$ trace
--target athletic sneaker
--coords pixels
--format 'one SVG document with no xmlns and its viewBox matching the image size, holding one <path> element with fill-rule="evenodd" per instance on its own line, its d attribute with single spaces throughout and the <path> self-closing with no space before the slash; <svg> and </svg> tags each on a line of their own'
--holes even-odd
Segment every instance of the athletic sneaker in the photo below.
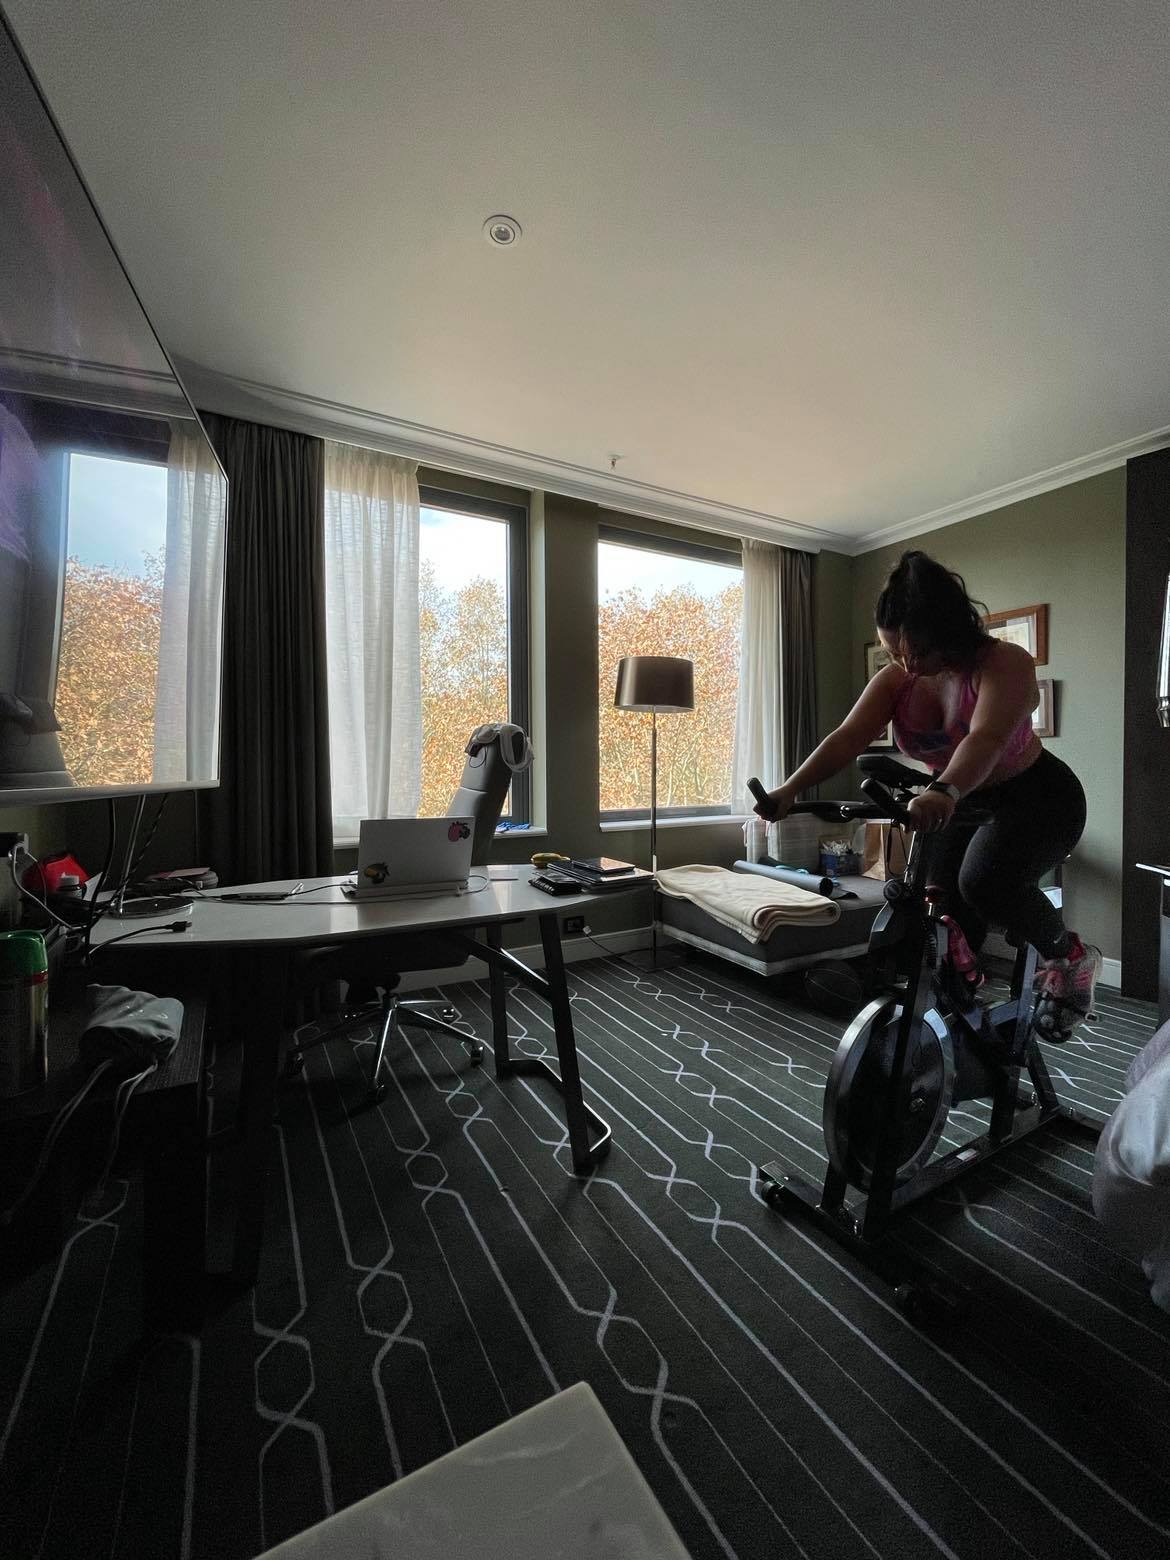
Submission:
<svg viewBox="0 0 1170 1560">
<path fill-rule="evenodd" d="M 1095 985 L 1101 974 L 1103 960 L 1100 950 L 1090 945 L 1084 945 L 1076 934 L 1071 934 L 1072 941 L 1068 956 L 1043 961 L 1038 972 L 1038 993 L 1033 1023 L 1040 1037 L 1054 1043 L 1063 1043 L 1070 1038 L 1081 1021 L 1093 1015 Z"/>
<path fill-rule="evenodd" d="M 947 954 L 951 967 L 959 981 L 960 987 L 970 1002 L 983 984 L 985 977 L 963 931 L 953 917 L 944 914 L 940 919 L 947 929 Z"/>
</svg>

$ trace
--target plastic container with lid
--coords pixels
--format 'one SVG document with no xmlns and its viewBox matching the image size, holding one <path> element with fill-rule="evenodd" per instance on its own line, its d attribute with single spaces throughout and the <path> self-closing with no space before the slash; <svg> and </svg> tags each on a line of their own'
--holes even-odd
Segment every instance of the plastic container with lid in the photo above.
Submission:
<svg viewBox="0 0 1170 1560">
<path fill-rule="evenodd" d="M 47 1024 L 48 960 L 43 934 L 30 930 L 0 931 L 0 1097 L 13 1097 L 44 1084 L 47 1076 Z"/>
</svg>

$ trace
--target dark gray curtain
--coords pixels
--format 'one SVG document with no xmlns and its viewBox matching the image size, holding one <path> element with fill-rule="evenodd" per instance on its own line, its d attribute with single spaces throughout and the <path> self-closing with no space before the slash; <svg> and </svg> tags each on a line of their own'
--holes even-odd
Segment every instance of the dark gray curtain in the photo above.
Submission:
<svg viewBox="0 0 1170 1560">
<path fill-rule="evenodd" d="M 786 548 L 780 548 L 780 597 L 782 648 L 782 704 L 783 772 L 790 775 L 817 746 L 813 580 L 814 555 Z"/>
<path fill-rule="evenodd" d="M 220 788 L 199 794 L 199 828 L 201 857 L 226 883 L 328 874 L 333 871 L 324 605 L 323 444 L 319 439 L 227 417 L 203 413 L 207 433 L 225 469 L 229 482 Z"/>
</svg>

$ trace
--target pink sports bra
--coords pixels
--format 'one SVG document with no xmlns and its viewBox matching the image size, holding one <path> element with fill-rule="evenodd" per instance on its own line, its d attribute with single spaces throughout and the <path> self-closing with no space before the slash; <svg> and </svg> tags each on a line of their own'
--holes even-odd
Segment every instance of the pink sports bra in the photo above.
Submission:
<svg viewBox="0 0 1170 1560">
<path fill-rule="evenodd" d="M 957 746 L 968 733 L 977 698 L 971 674 L 949 673 L 938 676 L 937 691 L 918 687 L 920 677 L 910 674 L 900 688 L 894 714 L 893 727 L 895 741 L 902 753 L 936 770 L 943 770 L 950 761 Z M 1015 772 L 1033 737 L 1032 722 L 1029 716 L 1015 729 L 1002 750 L 995 769 Z M 923 724 L 938 721 L 941 715 L 941 724 Z"/>
</svg>

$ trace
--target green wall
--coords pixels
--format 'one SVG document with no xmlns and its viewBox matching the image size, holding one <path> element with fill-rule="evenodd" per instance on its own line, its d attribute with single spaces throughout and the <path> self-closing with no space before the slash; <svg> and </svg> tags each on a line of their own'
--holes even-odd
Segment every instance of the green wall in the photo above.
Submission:
<svg viewBox="0 0 1170 1560">
<path fill-rule="evenodd" d="M 855 694 L 864 680 L 864 646 L 874 640 L 873 605 L 886 575 L 903 551 L 918 546 L 964 575 L 971 594 L 993 612 L 1038 603 L 1049 604 L 1049 662 L 1038 673 L 1056 680 L 1057 736 L 1044 742 L 1079 774 L 1089 800 L 1087 829 L 1065 872 L 1066 917 L 1070 925 L 1101 946 L 1106 957 L 1121 958 L 1124 607 L 1126 472 L 1120 468 L 853 559 L 852 675 Z"/>
<path fill-rule="evenodd" d="M 827 550 L 817 555 L 814 573 L 814 614 L 818 731 L 822 737 L 841 721 L 852 706 L 858 692 L 852 650 L 853 586 L 853 558 Z M 851 773 L 847 772 L 821 785 L 821 796 L 828 798 L 848 798 L 855 794 Z"/>
</svg>

